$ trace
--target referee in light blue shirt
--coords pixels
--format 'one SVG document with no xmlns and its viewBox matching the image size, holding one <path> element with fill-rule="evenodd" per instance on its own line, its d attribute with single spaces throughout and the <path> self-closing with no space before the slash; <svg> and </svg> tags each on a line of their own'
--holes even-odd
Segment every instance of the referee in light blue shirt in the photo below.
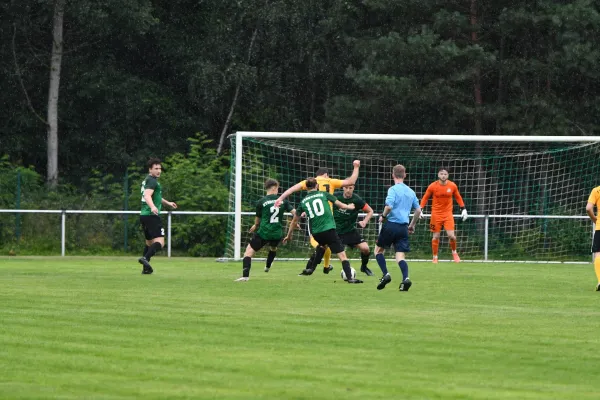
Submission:
<svg viewBox="0 0 600 400">
<path fill-rule="evenodd" d="M 385 207 L 380 217 L 379 221 L 384 223 L 377 240 L 375 250 L 376 260 L 382 271 L 383 275 L 377 287 L 378 290 L 382 290 L 392 279 L 388 272 L 384 255 L 385 248 L 394 245 L 395 253 L 395 257 L 402 272 L 403 278 L 398 290 L 402 291 L 408 291 L 412 284 L 409 278 L 408 271 L 408 265 L 405 259 L 405 253 L 410 251 L 409 240 L 409 233 L 414 233 L 415 227 L 421 213 L 421 209 L 417 198 L 415 192 L 403 183 L 406 174 L 406 170 L 404 166 L 399 164 L 393 167 L 392 176 L 396 185 L 389 188 L 385 202 Z M 416 209 L 412 220 L 409 225 L 409 216 L 412 209 Z"/>
</svg>

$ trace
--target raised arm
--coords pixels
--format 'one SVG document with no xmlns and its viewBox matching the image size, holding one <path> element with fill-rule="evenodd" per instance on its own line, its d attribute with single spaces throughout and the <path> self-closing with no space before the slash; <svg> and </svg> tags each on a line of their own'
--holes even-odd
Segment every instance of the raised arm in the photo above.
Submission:
<svg viewBox="0 0 600 400">
<path fill-rule="evenodd" d="M 354 168 L 352 173 L 350 177 L 347 178 L 342 181 L 342 186 L 348 186 L 353 185 L 355 184 L 358 177 L 360 165 L 360 160 L 354 160 L 353 163 Z"/>
<path fill-rule="evenodd" d="M 305 181 L 302 181 L 284 191 L 275 202 L 275 207 L 279 207 L 283 201 L 293 193 L 299 191 L 303 189 L 303 182 Z"/>
</svg>

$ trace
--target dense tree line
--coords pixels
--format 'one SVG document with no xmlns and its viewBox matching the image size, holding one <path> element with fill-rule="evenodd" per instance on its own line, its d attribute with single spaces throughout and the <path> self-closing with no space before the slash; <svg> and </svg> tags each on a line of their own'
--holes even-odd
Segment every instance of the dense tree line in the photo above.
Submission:
<svg viewBox="0 0 600 400">
<path fill-rule="evenodd" d="M 33 166 L 40 174 L 46 174 L 50 68 L 57 8 L 62 6 L 62 55 L 58 104 L 58 164 L 60 181 L 80 185 L 96 171 L 122 174 L 132 163 L 141 164 L 150 154 L 162 157 L 189 150 L 189 138 L 202 131 L 218 146 L 221 134 L 238 130 L 319 131 L 397 133 L 539 135 L 599 135 L 600 95 L 600 51 L 595 44 L 600 36 L 599 0 L 562 1 L 399 0 L 180 0 L 8 0 L 0 3 L 0 151 L 14 165 Z"/>
</svg>

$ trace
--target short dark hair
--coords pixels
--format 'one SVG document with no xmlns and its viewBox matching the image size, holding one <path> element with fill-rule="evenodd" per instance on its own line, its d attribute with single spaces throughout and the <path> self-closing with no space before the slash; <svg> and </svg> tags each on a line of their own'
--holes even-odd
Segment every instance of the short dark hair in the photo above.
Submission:
<svg viewBox="0 0 600 400">
<path fill-rule="evenodd" d="M 325 167 L 319 167 L 316 172 L 316 176 L 322 176 L 326 174 L 328 174 L 328 169 Z"/>
<path fill-rule="evenodd" d="M 442 171 L 445 171 L 449 173 L 449 172 L 447 168 L 442 167 L 438 169 L 438 173 Z"/>
<path fill-rule="evenodd" d="M 397 165 L 393 167 L 393 176 L 399 179 L 401 179 L 405 178 L 406 174 L 406 170 L 404 166 L 400 164 Z"/>
<path fill-rule="evenodd" d="M 308 190 L 313 189 L 317 187 L 317 183 L 316 178 L 312 177 L 306 179 L 306 187 Z"/>
<path fill-rule="evenodd" d="M 270 178 L 265 181 L 264 186 L 265 189 L 268 190 L 273 187 L 277 186 L 277 187 L 279 186 L 279 182 L 277 180 Z"/>
<path fill-rule="evenodd" d="M 160 165 L 162 164 L 160 159 L 158 158 L 150 158 L 147 162 L 147 168 L 150 169 L 155 165 Z"/>
</svg>

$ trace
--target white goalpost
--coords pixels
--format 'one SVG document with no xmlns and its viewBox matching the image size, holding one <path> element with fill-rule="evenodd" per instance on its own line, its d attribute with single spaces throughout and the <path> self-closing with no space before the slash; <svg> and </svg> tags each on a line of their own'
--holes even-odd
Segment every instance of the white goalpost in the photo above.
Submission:
<svg viewBox="0 0 600 400">
<path fill-rule="evenodd" d="M 234 212 L 228 223 L 228 236 L 224 259 L 239 260 L 253 220 L 255 202 L 265 194 L 262 185 L 267 178 L 278 179 L 283 190 L 314 174 L 318 167 L 328 167 L 333 177 L 343 179 L 351 174 L 353 158 L 362 160 L 356 191 L 377 213 L 381 212 L 387 188 L 392 184 L 390 177 L 392 165 L 405 164 L 408 175 L 405 181 L 421 198 L 429 184 L 437 179 L 437 170 L 442 167 L 449 170 L 451 180 L 457 184 L 471 217 L 464 223 L 457 222 L 459 252 L 464 260 L 525 261 L 563 262 L 588 260 L 592 226 L 585 213 L 585 204 L 591 188 L 600 185 L 600 136 L 465 136 L 443 135 L 396 135 L 341 133 L 254 132 L 238 132 L 230 136 L 232 152 L 230 179 L 230 211 Z M 417 232 L 411 241 L 415 258 L 429 259 L 430 236 L 427 219 L 418 225 Z M 281 248 L 277 257 L 306 258 L 310 250 L 306 235 L 299 234 L 290 245 Z M 362 234 L 373 246 L 378 230 L 378 224 L 375 217 Z M 303 193 L 299 193 L 289 199 L 296 205 Z M 443 233 L 440 258 L 444 258 L 444 244 Z M 428 215 L 430 208 L 429 204 L 423 211 Z"/>
</svg>

